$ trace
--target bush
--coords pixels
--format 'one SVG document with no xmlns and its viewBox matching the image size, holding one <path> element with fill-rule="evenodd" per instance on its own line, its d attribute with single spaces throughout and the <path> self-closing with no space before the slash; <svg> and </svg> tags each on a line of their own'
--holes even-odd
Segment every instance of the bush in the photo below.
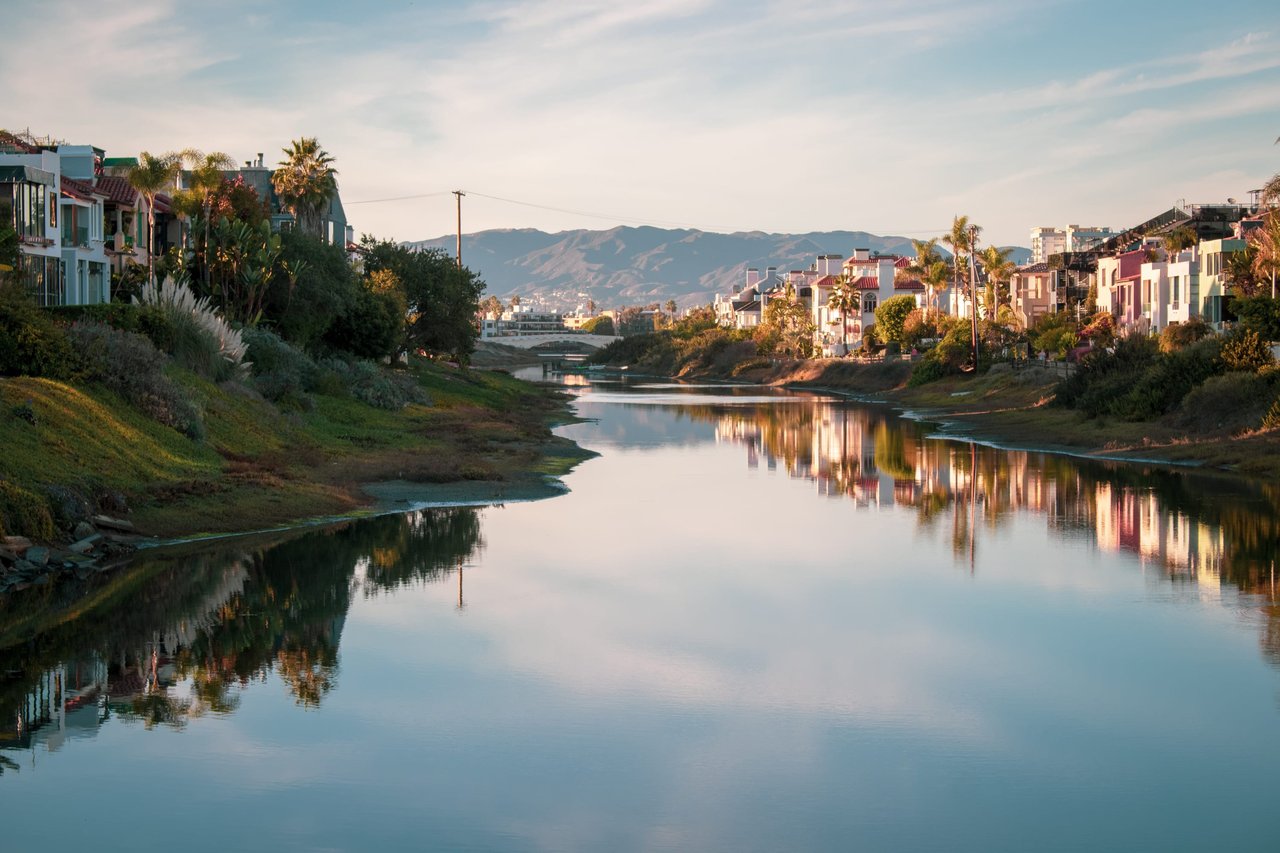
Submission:
<svg viewBox="0 0 1280 853">
<path fill-rule="evenodd" d="M 429 403 L 429 397 L 412 375 L 384 369 L 368 361 L 327 358 L 317 362 L 321 372 L 337 378 L 352 397 L 370 406 L 390 410 L 397 410 L 411 403 Z"/>
<path fill-rule="evenodd" d="M 165 357 L 147 338 L 135 333 L 122 331 L 97 323 L 75 323 L 67 332 L 79 354 L 84 378 L 97 381 L 114 391 L 147 416 L 196 440 L 203 440 L 204 426 L 199 411 L 178 386 L 164 372 Z"/>
<path fill-rule="evenodd" d="M 246 328 L 242 333 L 251 372 L 251 385 L 268 400 L 295 409 L 309 410 L 314 406 L 306 393 L 314 390 L 319 376 L 318 367 L 309 356 L 288 344 L 273 332 L 260 328 Z"/>
<path fill-rule="evenodd" d="M 904 325 L 909 315 L 916 309 L 914 297 L 905 295 L 890 297 L 879 305 L 875 311 L 876 324 L 881 338 L 885 343 L 903 343 Z"/>
<path fill-rule="evenodd" d="M 18 284 L 0 286 L 0 375 L 18 376 L 22 375 L 64 380 L 74 376 L 77 364 L 74 351 L 63 330 Z"/>
<path fill-rule="evenodd" d="M 56 530 L 47 502 L 38 495 L 0 478 L 0 535 L 22 535 L 41 540 L 50 540 L 55 536 Z"/>
<path fill-rule="evenodd" d="M 614 327 L 614 323 L 611 317 L 602 315 L 593 318 L 587 321 L 582 325 L 581 330 L 585 333 L 610 336 L 615 334 Z"/>
<path fill-rule="evenodd" d="M 1259 373 L 1231 372 L 1209 378 L 1185 397 L 1180 406 L 1170 419 L 1171 425 L 1197 432 L 1224 432 L 1232 434 L 1258 427 L 1270 428 L 1267 419 L 1280 405 L 1276 398 L 1280 390 L 1280 372 L 1273 369 Z"/>
<path fill-rule="evenodd" d="M 1222 342 L 1221 357 L 1227 368 L 1234 371 L 1250 371 L 1254 372 L 1274 363 L 1275 359 L 1268 344 L 1253 330 L 1247 329 L 1230 336 Z"/>
<path fill-rule="evenodd" d="M 1169 353 L 1183 349 L 1211 335 L 1211 329 L 1201 318 L 1195 317 L 1184 323 L 1173 323 L 1167 326 L 1160 334 L 1160 348 L 1162 352 Z"/>
<path fill-rule="evenodd" d="M 171 336 L 168 346 L 161 346 L 179 364 L 209 379 L 221 381 L 242 373 L 245 348 L 240 332 L 230 326 L 205 298 L 196 297 L 186 285 L 169 278 L 157 287 L 149 282 L 143 286 L 140 303 L 159 315 Z"/>
</svg>

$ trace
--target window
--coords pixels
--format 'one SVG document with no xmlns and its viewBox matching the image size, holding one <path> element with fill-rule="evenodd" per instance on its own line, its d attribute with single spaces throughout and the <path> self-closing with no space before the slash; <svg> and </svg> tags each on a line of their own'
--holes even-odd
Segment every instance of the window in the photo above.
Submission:
<svg viewBox="0 0 1280 853">
<path fill-rule="evenodd" d="M 877 295 L 874 293 L 868 293 L 863 296 L 863 312 L 874 312 L 877 308 Z"/>
</svg>

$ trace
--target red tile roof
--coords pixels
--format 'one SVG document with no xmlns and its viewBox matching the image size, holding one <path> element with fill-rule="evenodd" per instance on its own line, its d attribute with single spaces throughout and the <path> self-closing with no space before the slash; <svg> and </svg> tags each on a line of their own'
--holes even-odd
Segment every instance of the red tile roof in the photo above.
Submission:
<svg viewBox="0 0 1280 853">
<path fill-rule="evenodd" d="M 91 183 L 63 176 L 61 176 L 60 188 L 63 193 L 72 197 L 84 200 L 91 200 L 95 194 L 104 195 L 104 193 L 97 191 Z"/>
<path fill-rule="evenodd" d="M 818 279 L 812 283 L 812 287 L 833 287 L 837 281 L 836 277 L 831 275 L 827 275 Z"/>
<path fill-rule="evenodd" d="M 132 188 L 125 177 L 117 175 L 108 175 L 98 178 L 95 189 L 107 196 L 108 200 L 117 204 L 134 205 L 138 197 L 137 191 Z"/>
<path fill-rule="evenodd" d="M 895 290 L 913 291 L 924 291 L 926 288 L 922 281 L 915 279 L 905 279 L 903 280 L 895 280 L 894 287 Z"/>
<path fill-rule="evenodd" d="M 852 285 L 855 289 L 862 290 L 879 290 L 879 281 L 877 277 L 871 276 L 863 276 L 853 280 Z"/>
</svg>

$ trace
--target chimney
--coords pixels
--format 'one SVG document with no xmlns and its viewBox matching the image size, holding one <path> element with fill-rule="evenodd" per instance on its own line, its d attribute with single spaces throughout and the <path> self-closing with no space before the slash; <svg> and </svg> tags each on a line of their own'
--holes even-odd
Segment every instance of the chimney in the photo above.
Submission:
<svg viewBox="0 0 1280 853">
<path fill-rule="evenodd" d="M 760 273 L 758 268 L 748 268 L 746 271 L 746 279 L 745 288 L 749 288 L 756 284 L 760 281 Z"/>
<path fill-rule="evenodd" d="M 257 166 L 261 169 L 264 165 L 264 155 L 261 151 L 257 155 Z"/>
</svg>

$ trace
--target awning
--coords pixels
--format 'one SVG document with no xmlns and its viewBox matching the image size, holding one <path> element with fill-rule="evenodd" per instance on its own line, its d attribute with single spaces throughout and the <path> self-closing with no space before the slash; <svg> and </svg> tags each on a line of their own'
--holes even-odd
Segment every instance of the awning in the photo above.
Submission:
<svg viewBox="0 0 1280 853">
<path fill-rule="evenodd" d="M 0 166 L 0 182 L 26 182 L 39 183 L 51 187 L 55 187 L 57 183 L 56 176 L 52 173 L 35 167 L 22 165 Z"/>
</svg>

